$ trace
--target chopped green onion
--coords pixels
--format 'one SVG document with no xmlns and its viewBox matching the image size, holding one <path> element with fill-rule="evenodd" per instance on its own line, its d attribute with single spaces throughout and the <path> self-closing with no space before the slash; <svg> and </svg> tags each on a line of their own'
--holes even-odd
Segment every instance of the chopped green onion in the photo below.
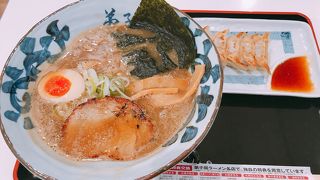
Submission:
<svg viewBox="0 0 320 180">
<path fill-rule="evenodd" d="M 92 78 L 95 84 L 98 84 L 99 80 L 96 72 L 94 69 L 88 69 L 87 72 L 88 72 L 88 76 Z"/>
<path fill-rule="evenodd" d="M 119 76 L 115 77 L 111 79 L 107 76 L 97 75 L 96 71 L 93 69 L 86 69 L 88 70 L 83 70 L 81 71 L 85 80 L 85 83 L 88 94 L 93 97 L 102 98 L 106 96 L 120 96 L 125 98 L 130 99 L 124 92 L 126 87 L 128 86 L 130 82 L 128 78 L 127 77 Z"/>
<path fill-rule="evenodd" d="M 110 81 L 108 77 L 105 77 L 104 81 L 104 85 L 103 92 L 104 96 L 107 96 L 108 95 L 109 97 L 110 93 Z"/>
</svg>

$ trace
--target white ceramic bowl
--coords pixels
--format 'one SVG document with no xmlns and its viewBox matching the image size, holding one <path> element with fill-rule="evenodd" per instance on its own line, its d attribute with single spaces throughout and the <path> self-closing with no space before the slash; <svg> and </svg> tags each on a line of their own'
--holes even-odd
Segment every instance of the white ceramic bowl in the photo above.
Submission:
<svg viewBox="0 0 320 180">
<path fill-rule="evenodd" d="M 29 82 L 37 78 L 37 67 L 54 56 L 59 55 L 64 47 L 70 40 L 81 32 L 93 27 L 103 24 L 107 25 L 119 22 L 129 23 L 140 2 L 139 0 L 125 0 L 121 1 L 109 0 L 84 0 L 66 6 L 48 16 L 34 26 L 21 40 L 11 54 L 1 75 L 0 105 L 1 109 L 1 130 L 5 140 L 14 154 L 23 165 L 30 171 L 41 178 L 56 179 L 115 179 L 150 178 L 166 170 L 182 160 L 201 142 L 209 130 L 217 114 L 222 94 L 222 72 L 216 51 L 206 33 L 202 31 L 201 27 L 188 16 L 180 11 L 176 10 L 181 19 L 194 35 L 197 48 L 197 57 L 196 62 L 206 64 L 206 71 L 197 93 L 197 101 L 194 115 L 189 123 L 179 133 L 175 135 L 170 143 L 143 158 L 130 161 L 72 161 L 56 153 L 41 142 L 40 138 L 30 136 L 31 132 L 36 131 L 28 114 L 30 107 L 30 95 L 27 90 Z"/>
</svg>

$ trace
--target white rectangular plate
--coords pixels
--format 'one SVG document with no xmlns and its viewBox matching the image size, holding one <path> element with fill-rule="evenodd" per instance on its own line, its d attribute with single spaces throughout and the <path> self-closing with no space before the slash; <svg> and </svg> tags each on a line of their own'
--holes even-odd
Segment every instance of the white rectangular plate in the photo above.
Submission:
<svg viewBox="0 0 320 180">
<path fill-rule="evenodd" d="M 209 26 L 212 33 L 226 29 L 229 29 L 230 33 L 244 32 L 253 33 L 259 33 L 270 32 L 269 51 L 269 66 L 271 70 L 271 74 L 267 75 L 262 73 L 256 72 L 251 73 L 236 71 L 231 68 L 227 67 L 224 68 L 224 83 L 223 92 L 226 93 L 249 94 L 268 95 L 293 96 L 302 97 L 320 97 L 320 59 L 319 54 L 311 28 L 307 23 L 299 21 L 285 20 L 275 20 L 226 18 L 194 18 L 202 27 Z M 310 76 L 314 86 L 314 91 L 307 93 L 303 93 L 276 91 L 271 89 L 271 79 L 273 71 L 279 64 L 292 57 L 296 57 L 299 56 L 307 56 L 309 65 Z"/>
</svg>

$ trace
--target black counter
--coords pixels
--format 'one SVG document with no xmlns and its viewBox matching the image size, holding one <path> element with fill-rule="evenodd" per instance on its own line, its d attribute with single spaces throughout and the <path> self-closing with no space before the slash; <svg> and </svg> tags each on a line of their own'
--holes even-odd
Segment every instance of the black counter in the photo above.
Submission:
<svg viewBox="0 0 320 180">
<path fill-rule="evenodd" d="M 208 160 L 214 163 L 233 164 L 277 165 L 296 166 L 310 166 L 313 174 L 320 174 L 320 117 L 319 113 L 320 105 L 320 99 L 289 97 L 261 96 L 249 95 L 238 95 L 224 94 L 219 112 L 211 130 L 192 156 L 198 156 L 199 160 L 194 160 L 204 162 Z"/>
</svg>

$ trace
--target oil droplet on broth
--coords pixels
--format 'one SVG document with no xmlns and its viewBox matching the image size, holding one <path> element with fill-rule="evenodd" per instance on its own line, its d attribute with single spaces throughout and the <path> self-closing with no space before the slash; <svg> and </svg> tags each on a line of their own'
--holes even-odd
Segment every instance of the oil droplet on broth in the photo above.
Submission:
<svg viewBox="0 0 320 180">
<path fill-rule="evenodd" d="M 102 27 L 102 29 L 98 28 L 85 32 L 75 39 L 67 48 L 67 52 L 56 61 L 55 64 L 51 65 L 45 70 L 57 70 L 67 68 L 76 68 L 78 64 L 82 62 L 85 63 L 92 60 L 92 62 L 100 62 L 96 64 L 108 64 L 108 66 L 93 65 L 98 74 L 99 73 L 112 76 L 116 74 L 119 75 L 130 75 L 131 67 L 125 65 L 122 61 L 120 52 L 115 46 L 115 42 L 111 37 L 110 32 L 113 32 L 113 28 Z M 35 136 L 42 138 L 43 142 L 53 150 L 73 160 L 110 160 L 107 156 L 103 156 L 95 158 L 84 158 L 76 154 L 69 155 L 63 151 L 59 145 L 62 138 L 62 128 L 64 124 L 64 120 L 71 114 L 67 113 L 70 107 L 72 110 L 79 104 L 86 101 L 88 97 L 85 94 L 80 97 L 79 101 L 73 100 L 75 107 L 65 103 L 55 109 L 59 111 L 53 111 L 54 105 L 42 100 L 34 87 L 31 93 L 33 94 L 31 114 L 37 126 L 38 132 Z M 194 94 L 192 97 L 179 105 L 163 110 L 163 108 L 155 107 L 148 100 L 136 102 L 151 117 L 153 125 L 157 127 L 154 132 L 154 137 L 148 144 L 139 151 L 137 158 L 141 157 L 151 152 L 160 147 L 179 130 L 179 128 L 185 121 L 194 106 L 190 103 L 194 98 Z M 184 73 L 171 75 L 174 77 L 185 77 L 192 78 L 186 69 Z M 101 140 L 96 142 L 98 144 L 104 142 L 103 137 L 101 137 Z M 130 78 L 132 82 L 137 79 L 133 78 Z M 64 116 L 57 118 L 57 115 L 62 115 Z M 81 148 L 81 146 L 77 145 L 74 147 Z M 94 43 L 100 44 L 96 46 Z"/>
<path fill-rule="evenodd" d="M 304 56 L 300 56 L 302 57 L 296 57 L 290 58 L 277 66 L 272 75 L 271 86 L 272 90 L 284 91 L 293 92 L 311 92 L 314 88 L 313 84 L 310 78 L 310 74 L 309 69 L 307 58 Z"/>
</svg>

